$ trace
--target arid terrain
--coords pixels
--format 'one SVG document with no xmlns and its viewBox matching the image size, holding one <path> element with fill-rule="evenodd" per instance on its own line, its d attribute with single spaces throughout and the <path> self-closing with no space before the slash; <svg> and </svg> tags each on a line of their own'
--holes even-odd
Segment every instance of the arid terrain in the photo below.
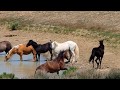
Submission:
<svg viewBox="0 0 120 90">
<path fill-rule="evenodd" d="M 99 44 L 99 40 L 104 39 L 105 51 L 104 57 L 102 63 L 102 69 L 98 71 L 108 72 L 110 69 L 115 68 L 120 68 L 120 37 L 120 12 L 100 12 L 81 11 L 64 11 L 60 12 L 54 11 L 10 11 L 1 11 L 0 14 L 0 41 L 6 40 L 10 41 L 13 45 L 13 46 L 19 44 L 28 42 L 28 40 L 32 39 L 41 44 L 48 42 L 50 40 L 54 41 L 63 42 L 70 40 L 71 40 L 77 43 L 79 47 L 80 53 L 79 59 L 77 63 L 72 66 L 77 66 L 79 69 L 79 71 L 83 71 L 88 69 L 92 69 L 92 62 L 90 65 L 88 61 L 91 54 L 91 52 L 92 48 L 97 47 Z M 11 21 L 17 20 L 15 21 L 20 20 L 19 24 L 20 23 L 22 22 L 21 27 L 16 30 L 11 31 L 9 27 L 9 23 L 11 19 Z M 67 27 L 71 28 L 70 30 L 73 29 L 69 34 L 69 30 L 65 33 L 61 32 L 56 32 L 54 27 L 60 27 L 56 29 L 56 30 L 60 31 Z M 103 37 L 103 33 L 99 34 L 101 32 L 108 32 L 108 34 L 110 30 L 110 36 L 112 32 L 115 35 L 111 37 L 107 34 L 106 33 Z M 43 54 L 49 58 L 49 53 Z M 14 35 L 16 36 L 6 37 L 6 35 Z M 92 30 L 96 31 L 98 32 L 92 32 Z M 116 43 L 113 42 L 116 41 Z"/>
</svg>

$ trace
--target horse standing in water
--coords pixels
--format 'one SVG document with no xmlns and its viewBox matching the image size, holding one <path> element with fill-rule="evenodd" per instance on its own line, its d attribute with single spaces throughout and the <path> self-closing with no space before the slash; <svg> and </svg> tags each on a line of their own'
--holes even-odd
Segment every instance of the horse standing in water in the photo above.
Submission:
<svg viewBox="0 0 120 90">
<path fill-rule="evenodd" d="M 45 63 L 37 67 L 35 73 L 36 75 L 37 70 L 40 70 L 40 72 L 48 72 L 52 73 L 57 72 L 58 75 L 59 73 L 59 71 L 62 70 L 67 70 L 67 68 L 65 68 L 65 64 L 64 60 L 65 58 L 69 59 L 69 52 L 68 54 L 69 50 L 65 50 L 67 51 L 59 51 L 61 52 L 57 55 L 59 56 L 54 59 L 50 61 L 48 61 Z"/>
<path fill-rule="evenodd" d="M 100 40 L 99 43 L 100 44 L 99 47 L 94 48 L 92 49 L 92 53 L 89 60 L 89 64 L 92 60 L 93 66 L 94 69 L 94 58 L 97 57 L 95 60 L 97 64 L 97 68 L 101 68 L 101 64 L 103 57 L 104 53 L 104 49 L 103 40 Z M 99 61 L 100 62 L 97 61 L 98 59 Z"/>
<path fill-rule="evenodd" d="M 22 55 L 24 54 L 25 55 L 29 55 L 27 54 L 33 53 L 33 60 L 31 61 L 36 61 L 36 52 L 34 48 L 32 46 L 26 47 L 26 45 L 22 44 L 20 44 L 15 46 L 10 50 L 9 51 L 6 55 L 5 57 L 5 61 L 8 61 L 6 60 L 10 59 L 10 57 L 14 54 L 18 54 L 20 57 L 21 62 L 23 60 Z"/>
<path fill-rule="evenodd" d="M 1 42 L 0 43 L 0 52 L 1 52 L 5 51 L 6 53 L 6 55 L 11 48 L 12 48 L 12 44 L 8 41 L 3 41 Z"/>
<path fill-rule="evenodd" d="M 53 43 L 52 41 L 52 46 L 53 54 L 57 57 L 60 52 L 61 51 L 65 50 L 69 50 L 70 48 L 71 54 L 73 57 L 72 63 L 77 62 L 77 59 L 79 59 L 79 49 L 78 45 L 74 42 L 73 41 L 69 41 L 61 43 L 59 43 L 55 41 Z M 67 62 L 70 62 L 70 58 L 69 61 Z"/>
<path fill-rule="evenodd" d="M 38 60 L 40 60 L 40 53 L 44 53 L 48 51 L 50 52 L 51 56 L 51 61 L 52 59 L 52 55 L 53 57 L 52 50 L 51 41 L 47 43 L 43 44 L 38 44 L 34 41 L 33 40 L 29 40 L 29 41 L 26 46 L 28 47 L 28 46 L 32 45 L 34 49 L 35 49 L 37 53 L 36 57 L 36 59 L 38 54 Z"/>
</svg>

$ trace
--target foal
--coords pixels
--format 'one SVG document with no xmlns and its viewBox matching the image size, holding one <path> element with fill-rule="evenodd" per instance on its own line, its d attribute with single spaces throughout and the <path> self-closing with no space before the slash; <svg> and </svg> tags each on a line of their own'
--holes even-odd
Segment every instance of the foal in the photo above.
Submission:
<svg viewBox="0 0 120 90">
<path fill-rule="evenodd" d="M 37 70 L 38 70 L 52 73 L 57 72 L 58 75 L 59 73 L 59 71 L 62 70 L 67 70 L 67 68 L 65 68 L 65 64 L 64 59 L 67 58 L 68 60 L 68 52 L 67 54 L 68 50 L 64 51 L 61 51 L 58 55 L 58 57 L 57 57 L 51 61 L 47 61 L 47 62 L 37 67 L 35 73 L 35 75 Z"/>
<path fill-rule="evenodd" d="M 96 55 L 97 58 L 95 60 L 97 64 L 97 68 L 101 68 L 101 64 L 104 53 L 104 49 L 103 40 L 100 40 L 99 43 L 100 44 L 99 47 L 97 47 L 92 49 L 92 53 L 89 60 L 89 64 L 92 60 L 93 66 L 94 69 L 94 59 Z M 98 59 L 99 61 L 100 62 L 97 61 Z"/>
</svg>

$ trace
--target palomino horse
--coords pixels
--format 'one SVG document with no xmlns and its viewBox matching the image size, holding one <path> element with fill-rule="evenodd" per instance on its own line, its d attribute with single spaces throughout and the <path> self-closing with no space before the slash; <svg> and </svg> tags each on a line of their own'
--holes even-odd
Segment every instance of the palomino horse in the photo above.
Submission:
<svg viewBox="0 0 120 90">
<path fill-rule="evenodd" d="M 8 41 L 3 41 L 1 42 L 0 43 L 0 52 L 6 51 L 5 52 L 7 53 L 12 47 L 11 43 Z"/>
<path fill-rule="evenodd" d="M 65 64 L 64 59 L 67 58 L 68 60 L 69 56 L 69 53 L 68 55 L 69 50 L 65 50 L 67 51 L 59 51 L 61 52 L 57 55 L 59 56 L 54 59 L 50 61 L 48 61 L 45 63 L 37 67 L 35 73 L 35 75 L 38 69 L 40 72 L 48 72 L 52 73 L 57 72 L 58 75 L 59 73 L 59 71 L 62 70 L 67 70 L 67 68 L 65 68 Z"/>
<path fill-rule="evenodd" d="M 6 54 L 5 59 L 6 62 L 9 58 L 10 60 L 10 57 L 14 54 L 18 54 L 20 57 L 21 62 L 23 60 L 22 55 L 24 54 L 25 55 L 29 55 L 27 54 L 33 53 L 33 61 L 36 61 L 36 52 L 34 48 L 32 46 L 26 47 L 26 45 L 22 44 L 20 44 L 15 46 Z"/>
<path fill-rule="evenodd" d="M 51 41 L 44 44 L 38 44 L 34 41 L 33 40 L 29 40 L 29 41 L 26 46 L 28 47 L 28 46 L 32 45 L 33 47 L 36 51 L 38 56 L 38 60 L 40 60 L 40 53 L 44 53 L 48 51 L 50 52 L 51 56 L 51 61 L 52 59 L 52 55 L 53 57 L 52 52 Z M 37 59 L 37 56 L 36 57 Z"/>
<path fill-rule="evenodd" d="M 52 43 L 53 54 L 56 56 L 58 55 L 60 51 L 66 50 L 70 49 L 71 52 L 73 57 L 72 63 L 77 62 L 77 59 L 79 59 L 79 49 L 78 45 L 74 42 L 73 41 L 69 41 L 61 43 L 59 43 L 55 41 L 53 42 Z M 69 61 L 70 63 L 70 60 Z"/>
<path fill-rule="evenodd" d="M 99 43 L 100 44 L 99 47 L 93 48 L 92 51 L 91 55 L 89 59 L 89 64 L 92 60 L 93 66 L 94 69 L 94 58 L 97 57 L 95 60 L 97 64 L 97 68 L 101 68 L 101 64 L 104 53 L 104 49 L 103 40 L 100 40 Z M 98 59 L 99 61 L 100 62 L 97 61 Z"/>
</svg>

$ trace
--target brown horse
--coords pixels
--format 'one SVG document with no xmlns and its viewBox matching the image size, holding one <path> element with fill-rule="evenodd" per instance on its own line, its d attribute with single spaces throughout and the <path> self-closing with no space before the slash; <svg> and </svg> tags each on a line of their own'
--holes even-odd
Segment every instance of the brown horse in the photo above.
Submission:
<svg viewBox="0 0 120 90">
<path fill-rule="evenodd" d="M 22 44 L 18 44 L 20 45 L 15 46 L 7 53 L 5 57 L 5 61 L 8 61 L 6 60 L 10 59 L 10 57 L 14 54 L 18 54 L 20 57 L 21 62 L 23 60 L 22 55 L 24 54 L 25 55 L 29 55 L 27 54 L 33 53 L 33 61 L 36 61 L 36 53 L 35 49 L 31 46 L 26 47 L 26 45 Z"/>
<path fill-rule="evenodd" d="M 68 56 L 69 52 L 68 54 L 69 50 L 65 50 L 67 51 L 61 51 L 58 55 L 58 57 L 57 57 L 51 61 L 47 61 L 47 62 L 37 67 L 35 73 L 36 75 L 36 71 L 39 70 L 42 72 L 42 71 L 47 72 L 48 72 L 52 73 L 57 72 L 58 75 L 59 73 L 59 71 L 62 70 L 67 70 L 67 68 L 65 68 L 65 64 L 64 59 L 67 58 L 68 60 L 69 54 Z"/>
<path fill-rule="evenodd" d="M 3 41 L 1 42 L 0 43 L 0 52 L 1 52 L 5 51 L 6 53 L 7 55 L 7 53 L 12 47 L 11 43 L 8 41 Z"/>
</svg>

